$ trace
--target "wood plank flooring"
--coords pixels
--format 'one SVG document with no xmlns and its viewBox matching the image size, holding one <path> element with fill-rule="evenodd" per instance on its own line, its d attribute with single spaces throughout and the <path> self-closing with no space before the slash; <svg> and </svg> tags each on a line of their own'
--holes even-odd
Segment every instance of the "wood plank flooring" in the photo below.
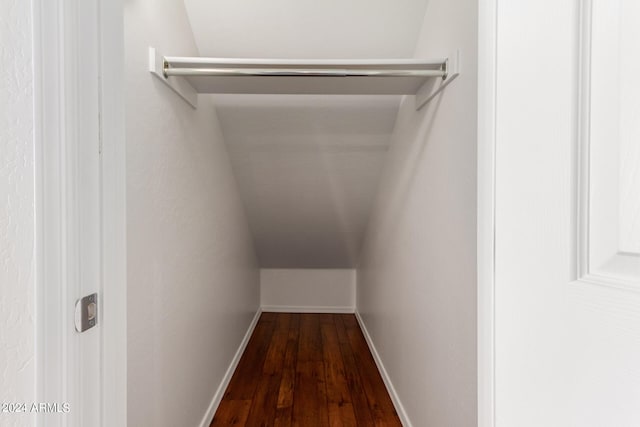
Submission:
<svg viewBox="0 0 640 427">
<path fill-rule="evenodd" d="M 344 314 L 262 313 L 248 344 L 215 415 L 211 426 L 337 427 L 402 426 L 354 315 Z"/>
</svg>

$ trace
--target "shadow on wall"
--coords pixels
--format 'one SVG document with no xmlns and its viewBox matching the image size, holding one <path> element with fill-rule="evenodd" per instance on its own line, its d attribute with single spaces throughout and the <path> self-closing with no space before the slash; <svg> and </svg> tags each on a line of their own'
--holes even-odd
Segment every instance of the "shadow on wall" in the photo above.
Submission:
<svg viewBox="0 0 640 427">
<path fill-rule="evenodd" d="M 393 96 L 228 96 L 214 97 L 237 180 L 248 214 L 261 266 L 267 268 L 353 268 L 356 264 L 361 243 L 374 200 L 397 114 L 399 97 Z"/>
<path fill-rule="evenodd" d="M 419 190 L 414 188 L 418 167 L 421 163 L 429 144 L 433 143 L 429 138 L 439 110 L 445 92 L 441 92 L 420 111 L 414 111 L 413 97 L 406 97 L 400 108 L 391 142 L 386 166 L 383 173 L 382 186 L 378 189 L 374 212 L 368 223 L 366 236 L 373 240 L 365 246 L 374 247 L 384 247 L 384 242 L 390 241 L 390 237 L 397 235 L 396 226 L 403 221 L 399 220 L 407 209 L 408 196 Z M 384 188 L 384 176 L 391 173 L 399 178 L 395 181 L 393 187 Z M 396 161 L 397 157 L 401 157 L 401 161 Z"/>
</svg>

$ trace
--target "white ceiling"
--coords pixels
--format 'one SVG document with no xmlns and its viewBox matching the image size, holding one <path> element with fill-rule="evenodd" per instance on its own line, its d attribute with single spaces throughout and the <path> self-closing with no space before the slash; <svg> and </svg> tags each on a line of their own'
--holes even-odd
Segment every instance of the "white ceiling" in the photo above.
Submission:
<svg viewBox="0 0 640 427">
<path fill-rule="evenodd" d="M 265 268 L 349 268 L 355 265 L 395 120 L 400 98 L 396 96 L 214 95 L 215 103 L 255 242 L 260 265 Z M 298 59 L 329 59 L 412 58 L 428 0 L 245 0 L 184 0 L 201 56 Z M 166 54 L 181 55 L 180 51 Z"/>
</svg>

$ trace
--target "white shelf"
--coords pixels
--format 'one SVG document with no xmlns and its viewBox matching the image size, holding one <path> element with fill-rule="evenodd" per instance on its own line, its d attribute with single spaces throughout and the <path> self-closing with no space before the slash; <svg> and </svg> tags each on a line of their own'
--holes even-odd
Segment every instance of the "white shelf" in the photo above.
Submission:
<svg viewBox="0 0 640 427">
<path fill-rule="evenodd" d="M 195 108 L 197 107 L 197 94 L 225 93 L 252 94 L 338 94 L 356 95 L 361 94 L 394 95 L 403 94 L 416 95 L 416 106 L 418 110 L 460 74 L 458 52 L 447 58 L 432 60 L 403 59 L 371 60 L 300 60 L 172 57 L 163 55 L 150 47 L 149 55 L 150 71 Z"/>
</svg>

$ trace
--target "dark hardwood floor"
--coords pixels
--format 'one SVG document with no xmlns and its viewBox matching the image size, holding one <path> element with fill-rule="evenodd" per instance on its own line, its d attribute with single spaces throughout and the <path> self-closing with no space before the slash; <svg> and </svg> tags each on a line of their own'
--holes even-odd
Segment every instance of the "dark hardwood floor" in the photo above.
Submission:
<svg viewBox="0 0 640 427">
<path fill-rule="evenodd" d="M 256 327 L 215 415 L 211 426 L 294 426 L 305 427 L 328 426 L 402 426 L 354 315 L 344 314 L 263 313 Z"/>
</svg>

